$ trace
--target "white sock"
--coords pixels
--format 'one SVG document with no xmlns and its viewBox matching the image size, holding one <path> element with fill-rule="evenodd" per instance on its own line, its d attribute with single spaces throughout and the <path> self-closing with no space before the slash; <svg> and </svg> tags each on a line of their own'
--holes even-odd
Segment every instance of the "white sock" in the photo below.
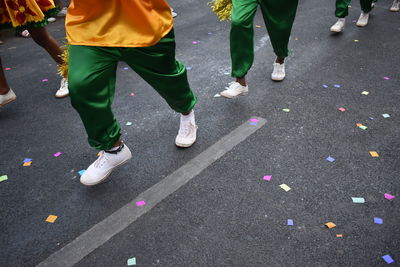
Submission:
<svg viewBox="0 0 400 267">
<path fill-rule="evenodd" d="M 189 121 L 195 122 L 194 111 L 193 109 L 188 115 L 185 115 L 181 114 L 181 120 L 186 122 Z"/>
</svg>

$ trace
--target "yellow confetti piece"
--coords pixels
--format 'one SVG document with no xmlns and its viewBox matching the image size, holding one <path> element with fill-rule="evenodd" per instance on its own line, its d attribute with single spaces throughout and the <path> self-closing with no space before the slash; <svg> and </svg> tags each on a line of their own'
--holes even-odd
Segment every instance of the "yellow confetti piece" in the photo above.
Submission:
<svg viewBox="0 0 400 267">
<path fill-rule="evenodd" d="M 359 42 L 359 40 L 354 40 L 354 42 Z"/>
<path fill-rule="evenodd" d="M 58 216 L 53 215 L 49 215 L 46 220 L 46 222 L 53 223 L 57 220 Z"/>
<path fill-rule="evenodd" d="M 102 151 L 98 152 L 97 156 L 100 157 L 102 155 Z"/>
<path fill-rule="evenodd" d="M 33 161 L 31 161 L 23 163 L 23 166 L 31 166 L 32 162 Z"/>
<path fill-rule="evenodd" d="M 375 151 L 369 151 L 370 155 L 373 157 L 379 157 L 379 154 Z"/>
<path fill-rule="evenodd" d="M 335 226 L 337 225 L 332 222 L 328 222 L 324 224 L 326 225 L 325 226 L 330 229 L 333 228 L 337 227 Z"/>
<path fill-rule="evenodd" d="M 288 185 L 284 184 L 281 184 L 280 187 L 287 192 L 291 190 L 291 189 Z"/>
<path fill-rule="evenodd" d="M 261 26 L 260 25 L 256 25 L 256 28 L 261 28 Z"/>
</svg>

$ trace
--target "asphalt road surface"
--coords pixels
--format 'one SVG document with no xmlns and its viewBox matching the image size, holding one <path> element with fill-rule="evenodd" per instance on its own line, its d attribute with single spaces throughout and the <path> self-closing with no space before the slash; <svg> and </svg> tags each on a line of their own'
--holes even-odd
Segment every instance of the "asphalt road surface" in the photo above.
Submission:
<svg viewBox="0 0 400 267">
<path fill-rule="evenodd" d="M 87 188 L 79 183 L 79 171 L 88 167 L 96 158 L 97 151 L 89 147 L 83 125 L 67 99 L 54 99 L 60 81 L 53 60 L 30 39 L 14 37 L 13 32 L 3 32 L 0 52 L 8 81 L 18 96 L 17 101 L 0 109 L 0 176 L 7 175 L 9 180 L 0 182 L 0 266 L 126 266 L 129 258 L 140 266 L 383 266 L 387 264 L 382 257 L 389 254 L 397 266 L 400 261 L 400 156 L 400 49 L 400 13 L 388 12 L 391 1 L 381 0 L 374 9 L 368 27 L 360 28 L 354 26 L 361 10 L 358 1 L 353 1 L 346 29 L 342 34 L 331 34 L 329 28 L 335 21 L 333 0 L 301 0 L 290 42 L 292 53 L 287 60 L 287 78 L 277 84 L 269 79 L 274 56 L 260 12 L 256 15 L 255 62 L 248 76 L 250 95 L 231 100 L 216 96 L 230 81 L 229 22 L 219 22 L 207 5 L 208 0 L 174 0 L 169 2 L 178 14 L 176 21 L 177 58 L 187 65 L 190 84 L 200 100 L 195 109 L 198 126 L 198 142 L 190 149 L 177 149 L 173 143 L 179 126 L 179 115 L 172 111 L 156 92 L 122 62 L 118 66 L 116 97 L 113 106 L 116 117 L 123 126 L 123 138 L 134 154 L 131 161 L 115 171 L 107 181 L 95 187 Z M 64 19 L 60 18 L 47 28 L 60 42 L 65 38 Z M 58 216 L 54 224 L 44 221 L 50 215 Z M 25 158 L 32 158 L 32 166 L 22 166 Z M 364 198 L 365 203 L 353 203 L 353 197 Z M 337 227 L 329 229 L 324 225 L 332 221 Z M 384 197 L 385 192 L 396 197 L 390 200 Z M 374 218 L 382 218 L 383 224 L 374 223 Z M 356 127 L 357 123 L 367 126 L 366 130 Z M 370 151 L 376 151 L 379 157 L 372 157 Z M 282 184 L 292 189 L 283 191 Z"/>
</svg>

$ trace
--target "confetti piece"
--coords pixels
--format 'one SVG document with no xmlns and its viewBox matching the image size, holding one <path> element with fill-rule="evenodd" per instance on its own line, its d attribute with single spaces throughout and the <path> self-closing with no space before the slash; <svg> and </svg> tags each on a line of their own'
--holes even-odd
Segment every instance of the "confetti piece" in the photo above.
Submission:
<svg viewBox="0 0 400 267">
<path fill-rule="evenodd" d="M 326 225 L 325 226 L 330 229 L 333 228 L 337 227 L 335 226 L 337 225 L 332 222 L 328 222 L 324 224 Z"/>
<path fill-rule="evenodd" d="M 258 124 L 255 122 L 250 122 L 249 125 L 256 126 Z"/>
<path fill-rule="evenodd" d="M 383 258 L 381 259 L 385 260 L 386 263 L 390 264 L 394 262 L 394 261 L 390 255 L 385 255 L 381 257 Z"/>
<path fill-rule="evenodd" d="M 132 125 L 132 122 L 127 122 L 126 125 L 128 126 Z"/>
<path fill-rule="evenodd" d="M 346 109 L 342 107 L 338 109 L 339 111 L 344 112 L 346 111 Z"/>
<path fill-rule="evenodd" d="M 360 93 L 363 95 L 368 95 L 370 93 L 368 91 L 364 91 Z"/>
<path fill-rule="evenodd" d="M 370 155 L 373 157 L 379 157 L 379 154 L 375 151 L 369 151 Z"/>
<path fill-rule="evenodd" d="M 192 70 L 192 67 L 188 66 L 187 68 L 186 66 L 186 70 L 190 70 L 188 71 Z"/>
<path fill-rule="evenodd" d="M 7 175 L 3 175 L 1 176 L 0 177 L 0 182 L 2 182 L 8 180 L 8 176 Z"/>
<path fill-rule="evenodd" d="M 334 87 L 336 88 L 340 88 L 342 86 L 338 84 L 335 84 Z"/>
<path fill-rule="evenodd" d="M 256 25 L 256 28 L 261 28 L 261 26 L 260 25 Z"/>
<path fill-rule="evenodd" d="M 383 219 L 376 217 L 374 217 L 374 223 L 377 224 L 383 224 Z"/>
<path fill-rule="evenodd" d="M 25 162 L 29 162 L 33 160 L 30 158 L 26 158 L 22 161 L 25 163 Z"/>
<path fill-rule="evenodd" d="M 332 157 L 330 156 L 325 159 L 330 162 L 334 162 L 336 160 Z"/>
<path fill-rule="evenodd" d="M 49 215 L 45 221 L 51 223 L 53 223 L 57 220 L 58 216 L 53 215 Z"/>
<path fill-rule="evenodd" d="M 85 170 L 81 170 L 77 173 L 80 173 L 78 174 L 82 176 L 86 170 L 84 169 Z"/>
<path fill-rule="evenodd" d="M 250 121 L 251 122 L 255 122 L 255 123 L 259 122 L 259 120 L 255 118 L 251 118 Z"/>
<path fill-rule="evenodd" d="M 268 176 L 264 176 L 263 179 L 264 180 L 269 181 L 273 178 L 272 177 L 271 175 L 266 175 Z"/>
<path fill-rule="evenodd" d="M 286 109 L 282 109 L 282 111 L 286 112 L 290 112 L 290 109 L 284 108 Z"/>
<path fill-rule="evenodd" d="M 386 193 L 385 192 L 384 196 L 386 199 L 391 200 L 395 198 L 396 197 L 390 194 Z"/>
<path fill-rule="evenodd" d="M 58 152 L 54 154 L 54 157 L 58 157 L 63 153 L 60 152 Z"/>
<path fill-rule="evenodd" d="M 388 114 L 383 114 L 381 115 L 385 118 L 389 118 L 391 116 Z"/>
<path fill-rule="evenodd" d="M 356 126 L 363 130 L 366 130 L 368 127 L 360 123 L 357 123 Z"/>
<path fill-rule="evenodd" d="M 387 77 L 383 77 L 384 80 L 389 80 L 391 78 Z"/>
<path fill-rule="evenodd" d="M 142 200 L 143 201 L 140 201 L 136 202 L 136 206 L 143 206 L 147 203 L 146 202 Z"/>
<path fill-rule="evenodd" d="M 328 85 L 325 84 L 321 86 L 325 87 L 323 88 L 328 88 Z"/>
<path fill-rule="evenodd" d="M 295 40 L 299 40 L 296 36 Z"/>
<path fill-rule="evenodd" d="M 369 117 L 370 120 L 374 120 L 374 118 L 373 117 Z"/>
<path fill-rule="evenodd" d="M 130 96 L 134 96 L 135 94 L 134 93 L 130 93 Z"/>
<path fill-rule="evenodd" d="M 288 219 L 287 222 L 287 223 L 289 226 L 293 226 L 294 224 L 293 220 L 292 219 Z"/>
<path fill-rule="evenodd" d="M 291 189 L 288 185 L 284 184 L 281 184 L 280 187 L 287 192 L 291 190 Z"/>
<path fill-rule="evenodd" d="M 12 69 L 8 67 L 4 69 L 7 71 Z"/>
<path fill-rule="evenodd" d="M 343 234 L 336 234 L 336 237 L 341 238 L 343 237 Z"/>
<path fill-rule="evenodd" d="M 97 155 L 98 157 L 102 155 L 103 152 L 101 151 L 99 151 Z"/>
<path fill-rule="evenodd" d="M 136 258 L 134 257 L 135 258 L 131 258 L 127 260 L 127 266 L 131 266 L 136 265 Z"/>
<path fill-rule="evenodd" d="M 31 166 L 32 162 L 32 161 L 28 162 L 24 162 L 23 165 L 24 166 Z"/>
<path fill-rule="evenodd" d="M 365 203 L 365 199 L 361 197 L 352 197 L 353 204 L 354 203 Z"/>
<path fill-rule="evenodd" d="M 228 72 L 224 72 L 224 75 L 230 75 L 230 73 Z"/>
<path fill-rule="evenodd" d="M 122 68 L 125 70 L 126 70 L 130 69 L 127 67 Z"/>
<path fill-rule="evenodd" d="M 359 40 L 354 40 L 354 42 L 359 42 Z"/>
<path fill-rule="evenodd" d="M 193 44 L 195 45 L 199 43 L 199 41 L 192 41 L 192 45 Z"/>
<path fill-rule="evenodd" d="M 220 94 L 216 94 L 215 93 L 214 98 L 222 96 Z"/>
<path fill-rule="evenodd" d="M 212 35 L 213 33 L 212 32 L 208 32 L 208 35 Z"/>
<path fill-rule="evenodd" d="M 48 82 L 48 79 L 42 79 L 42 82 Z"/>
</svg>

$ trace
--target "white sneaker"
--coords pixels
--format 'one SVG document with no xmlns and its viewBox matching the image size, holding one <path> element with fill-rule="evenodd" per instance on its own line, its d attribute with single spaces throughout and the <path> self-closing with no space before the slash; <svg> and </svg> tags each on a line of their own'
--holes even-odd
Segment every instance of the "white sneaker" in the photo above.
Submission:
<svg viewBox="0 0 400 267">
<path fill-rule="evenodd" d="M 177 15 L 177 13 L 173 11 L 175 10 L 172 8 L 171 9 L 171 13 L 173 18 L 175 18 Z"/>
<path fill-rule="evenodd" d="M 345 18 L 339 18 L 338 20 L 330 29 L 331 32 L 336 32 L 338 33 L 343 31 L 345 27 Z"/>
<path fill-rule="evenodd" d="M 392 5 L 390 9 L 390 11 L 394 12 L 398 12 L 400 9 L 400 0 L 394 0 Z"/>
<path fill-rule="evenodd" d="M 185 148 L 192 146 L 195 142 L 196 140 L 197 126 L 195 122 L 194 114 L 193 110 L 189 115 L 185 115 L 187 116 L 181 114 L 179 131 L 175 141 L 176 146 L 180 147 Z"/>
<path fill-rule="evenodd" d="M 57 15 L 57 16 L 62 17 L 62 16 L 66 16 L 67 12 L 67 7 L 63 7 L 59 12 Z"/>
<path fill-rule="evenodd" d="M 273 65 L 273 71 L 271 75 L 271 79 L 275 81 L 282 81 L 285 77 L 285 65 L 284 63 L 280 64 L 275 62 Z"/>
<path fill-rule="evenodd" d="M 63 98 L 69 95 L 68 84 L 68 80 L 64 78 L 62 78 L 60 87 L 57 91 L 55 95 L 56 98 Z"/>
<path fill-rule="evenodd" d="M 83 173 L 80 179 L 81 183 L 88 186 L 92 186 L 98 184 L 106 179 L 111 173 L 115 168 L 127 162 L 132 156 L 131 152 L 126 145 L 122 144 L 122 145 L 117 151 L 109 152 L 102 151 L 102 152 L 98 159 L 89 166 L 87 170 Z"/>
<path fill-rule="evenodd" d="M 9 92 L 8 93 L 4 95 L 0 95 L 0 107 L 2 107 L 16 100 L 16 96 L 12 89 L 10 88 Z"/>
<path fill-rule="evenodd" d="M 369 13 L 365 13 L 363 11 L 360 15 L 360 16 L 356 24 L 357 26 L 362 27 L 366 26 L 368 23 L 369 17 Z"/>
<path fill-rule="evenodd" d="M 233 98 L 242 95 L 247 95 L 248 91 L 248 85 L 244 86 L 237 82 L 233 82 L 229 83 L 229 85 L 230 86 L 225 88 L 227 89 L 220 93 L 220 95 L 225 97 L 228 98 Z"/>
<path fill-rule="evenodd" d="M 46 20 L 51 23 L 52 23 L 56 21 L 56 18 L 52 17 L 50 17 Z"/>
</svg>

